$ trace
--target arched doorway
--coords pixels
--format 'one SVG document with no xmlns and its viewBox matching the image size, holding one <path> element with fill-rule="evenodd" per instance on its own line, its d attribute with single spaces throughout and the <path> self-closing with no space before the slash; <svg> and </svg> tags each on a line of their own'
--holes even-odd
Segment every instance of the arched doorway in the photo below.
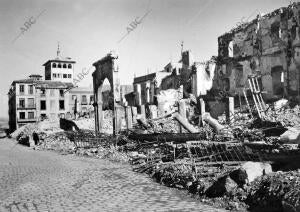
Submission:
<svg viewBox="0 0 300 212">
<path fill-rule="evenodd" d="M 94 96 L 95 100 L 93 105 L 95 113 L 95 130 L 96 134 L 102 132 L 103 120 L 103 106 L 104 100 L 103 95 L 104 83 L 106 79 L 111 88 L 110 95 L 112 99 L 113 126 L 113 134 L 118 134 L 121 128 L 120 122 L 121 124 L 120 118 L 121 118 L 118 114 L 118 105 L 120 101 L 120 84 L 118 76 L 118 68 L 115 63 L 115 61 L 118 57 L 110 53 L 108 55 L 92 64 L 97 69 L 92 73 L 93 78 Z"/>
</svg>

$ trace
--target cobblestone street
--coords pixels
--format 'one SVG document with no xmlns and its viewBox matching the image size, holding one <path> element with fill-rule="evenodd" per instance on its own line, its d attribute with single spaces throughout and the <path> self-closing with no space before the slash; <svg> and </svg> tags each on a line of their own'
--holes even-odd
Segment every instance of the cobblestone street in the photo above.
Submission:
<svg viewBox="0 0 300 212">
<path fill-rule="evenodd" d="M 60 155 L 54 152 L 36 151 L 20 145 L 15 145 L 14 141 L 7 139 L 0 139 L 0 211 L 65 211 L 223 211 L 202 204 L 197 200 L 187 197 L 185 193 L 159 185 L 143 175 L 132 172 L 129 166 L 96 159 L 79 157 L 72 155 Z"/>
</svg>

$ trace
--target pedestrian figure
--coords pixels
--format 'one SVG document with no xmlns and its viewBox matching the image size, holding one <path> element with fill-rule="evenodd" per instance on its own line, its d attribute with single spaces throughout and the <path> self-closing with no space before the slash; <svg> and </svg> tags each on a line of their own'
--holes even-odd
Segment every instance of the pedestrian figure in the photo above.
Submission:
<svg viewBox="0 0 300 212">
<path fill-rule="evenodd" d="M 35 145 L 37 145 L 39 142 L 39 136 L 38 135 L 34 130 L 33 134 L 32 134 Z"/>
</svg>

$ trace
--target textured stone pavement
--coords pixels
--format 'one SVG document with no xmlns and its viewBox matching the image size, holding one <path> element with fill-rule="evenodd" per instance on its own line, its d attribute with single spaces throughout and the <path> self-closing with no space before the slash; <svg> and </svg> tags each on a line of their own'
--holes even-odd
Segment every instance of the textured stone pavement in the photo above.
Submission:
<svg viewBox="0 0 300 212">
<path fill-rule="evenodd" d="M 53 211 L 57 212 L 62 211 L 222 211 L 203 204 L 198 201 L 188 197 L 182 192 L 162 186 L 154 182 L 146 176 L 132 172 L 128 165 L 123 165 L 103 160 L 79 157 L 72 155 L 60 155 L 56 153 L 43 151 L 36 151 L 20 145 L 15 145 L 14 140 L 4 139 L 0 139 L 0 212 L 11 211 Z"/>
</svg>

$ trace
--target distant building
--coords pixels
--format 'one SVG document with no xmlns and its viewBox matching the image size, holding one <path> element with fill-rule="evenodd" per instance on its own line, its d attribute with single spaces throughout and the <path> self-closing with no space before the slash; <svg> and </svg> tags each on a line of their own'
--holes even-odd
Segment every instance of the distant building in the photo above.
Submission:
<svg viewBox="0 0 300 212">
<path fill-rule="evenodd" d="M 48 118 L 54 119 L 58 117 L 65 117 L 69 109 L 68 97 L 69 95 L 68 93 L 64 93 L 68 88 L 73 86 L 72 83 L 66 83 L 55 81 L 45 80 L 41 80 L 41 76 L 37 77 L 32 75 L 28 79 L 18 80 L 13 81 L 10 89 L 8 94 L 9 96 L 9 126 L 12 131 L 28 123 L 34 122 Z"/>
<path fill-rule="evenodd" d="M 20 80 L 14 80 L 12 83 L 8 93 L 9 101 L 8 100 L 9 108 L 9 126 L 11 131 L 12 131 L 26 124 L 42 120 L 47 118 L 51 119 L 64 118 L 70 118 L 74 116 L 71 106 L 72 104 L 72 98 L 70 95 L 70 88 L 74 87 L 73 83 L 74 75 L 74 67 L 75 61 L 71 60 L 71 58 L 64 58 L 60 56 L 60 51 L 58 46 L 57 55 L 56 59 L 49 60 L 43 65 L 45 68 L 45 81 L 41 75 L 30 75 L 29 78 Z M 85 99 L 80 96 L 82 92 L 78 89 L 73 91 L 72 90 L 72 95 L 76 95 L 80 97 L 78 102 L 81 106 L 81 100 Z M 92 88 L 87 92 L 83 93 L 89 96 L 92 94 Z M 78 107 L 77 112 L 81 113 L 81 107 Z"/>
<path fill-rule="evenodd" d="M 9 115 L 9 127 L 11 132 L 26 124 L 40 121 L 47 118 L 51 119 L 66 118 L 74 118 L 75 114 L 93 116 L 94 109 L 93 106 L 94 101 L 93 88 L 83 87 L 74 87 L 74 66 L 76 62 L 68 58 L 64 58 L 60 56 L 60 51 L 58 46 L 57 55 L 56 59 L 49 60 L 43 65 L 45 68 L 45 81 L 41 75 L 30 75 L 29 78 L 20 80 L 14 80 L 12 83 L 8 93 Z M 108 110 L 110 85 L 103 85 L 103 92 L 107 93 L 103 98 L 104 103 L 103 106 L 106 106 Z M 132 86 L 127 86 L 121 85 L 121 91 L 123 90 L 124 95 L 132 91 Z"/>
</svg>

